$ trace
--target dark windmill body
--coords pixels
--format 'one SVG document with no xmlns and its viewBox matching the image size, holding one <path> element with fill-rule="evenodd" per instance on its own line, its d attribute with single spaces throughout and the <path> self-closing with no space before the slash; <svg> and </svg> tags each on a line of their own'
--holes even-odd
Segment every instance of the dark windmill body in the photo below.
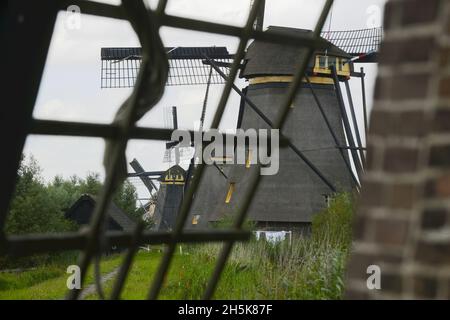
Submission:
<svg viewBox="0 0 450 320">
<path fill-rule="evenodd" d="M 329 67 L 334 64 L 339 79 L 348 79 L 353 71 L 353 62 L 345 63 L 353 57 L 332 45 L 326 52 L 320 51 L 315 53 L 307 72 L 310 83 L 305 82 L 291 107 L 290 114 L 282 131 L 295 146 L 300 146 L 303 152 L 339 191 L 351 191 L 355 185 L 345 162 L 350 163 L 347 153 L 344 160 L 330 132 L 310 89 L 312 87 L 338 140 L 339 146 L 346 146 L 346 140 L 342 124 L 342 117 L 333 79 Z M 334 192 L 320 180 L 307 164 L 299 160 L 298 155 L 290 148 L 281 148 L 280 153 L 280 167 L 277 175 L 262 177 L 247 216 L 261 228 L 268 229 L 303 229 L 310 224 L 313 215 L 327 206 L 327 202 Z M 287 91 L 297 64 L 305 52 L 299 48 L 255 41 L 248 48 L 244 67 L 241 76 L 248 80 L 249 85 L 243 93 L 272 121 Z M 194 199 L 190 223 L 200 227 L 219 221 L 236 212 L 247 184 L 251 165 L 222 165 L 224 176 L 215 168 L 208 168 L 198 192 L 203 197 Z M 270 129 L 270 127 L 243 99 L 238 120 L 238 127 L 243 129 L 260 128 Z M 269 30 L 307 34 L 311 31 L 269 26 Z M 258 156 L 249 151 L 247 159 Z"/>
<path fill-rule="evenodd" d="M 144 206 L 144 210 L 147 209 L 147 218 L 153 222 L 153 226 L 152 229 L 156 231 L 164 231 L 171 230 L 174 226 L 178 212 L 180 206 L 183 198 L 186 179 L 186 172 L 180 165 L 175 165 L 164 171 L 158 171 L 146 172 L 136 159 L 130 162 L 131 167 L 135 170 L 135 174 L 129 174 L 130 177 L 139 177 L 151 195 L 150 201 Z M 159 189 L 156 185 L 152 180 L 157 180 L 159 183 Z M 154 198 L 156 200 L 153 208 L 149 208 L 154 204 Z"/>
<path fill-rule="evenodd" d="M 160 187 L 158 191 L 156 209 L 155 207 L 154 220 L 155 224 L 154 229 L 160 231 L 170 230 L 174 227 L 176 219 L 183 197 L 186 177 L 186 173 L 184 169 L 177 164 L 166 171 L 160 178 Z"/>
</svg>

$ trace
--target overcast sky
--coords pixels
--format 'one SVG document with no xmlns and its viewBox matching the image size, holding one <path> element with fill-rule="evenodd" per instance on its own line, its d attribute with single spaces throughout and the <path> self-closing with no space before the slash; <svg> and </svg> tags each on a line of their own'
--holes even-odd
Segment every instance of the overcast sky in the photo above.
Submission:
<svg viewBox="0 0 450 320">
<path fill-rule="evenodd" d="M 61 12 L 58 16 L 45 69 L 34 112 L 35 118 L 77 121 L 109 123 L 122 102 L 130 93 L 132 89 L 100 89 L 100 48 L 105 47 L 139 46 L 138 40 L 128 22 L 85 15 L 81 15 L 81 27 L 77 29 L 67 29 L 67 13 Z M 24 152 L 28 155 L 32 154 L 38 161 L 43 170 L 43 177 L 49 182 L 56 174 L 68 177 L 75 174 L 82 177 L 91 172 L 98 172 L 103 176 L 102 156 L 104 149 L 103 139 L 38 136 L 28 136 Z M 169 0 L 167 12 L 171 14 L 240 26 L 244 26 L 249 10 L 250 0 Z M 182 87 L 167 87 L 163 98 L 154 109 L 138 123 L 142 126 L 164 127 L 164 109 L 174 105 L 178 108 L 180 128 L 193 128 L 194 122 L 199 120 L 205 90 L 205 86 L 184 86 Z M 381 25 L 382 19 L 381 15 L 385 0 L 336 0 L 332 13 L 332 19 L 327 21 L 326 29 L 337 30 L 359 29 Z M 313 28 L 324 1 L 315 0 L 266 0 L 265 22 L 263 26 L 275 25 L 309 29 Z M 160 30 L 165 47 L 188 46 L 226 46 L 232 54 L 235 50 L 239 40 L 231 37 L 164 27 Z M 128 161 L 137 158 L 146 170 L 165 170 L 170 165 L 162 162 L 164 151 L 164 143 L 149 141 L 130 141 L 127 150 Z M 226 129 L 235 128 L 239 104 L 238 96 L 232 93 L 220 128 Z M 220 96 L 223 85 L 214 85 L 211 89 L 206 119 L 206 125 L 210 123 Z M 371 108 L 373 87 L 376 74 L 376 64 L 357 65 L 364 66 L 367 73 L 367 85 L 369 108 Z M 359 122 L 362 127 L 362 111 L 359 80 L 352 80 L 352 88 Z M 141 197 L 148 197 L 140 182 L 135 181 Z M 242 80 L 237 82 L 239 88 L 246 85 Z M 100 1 L 117 4 L 120 1 Z M 156 1 L 151 1 L 151 6 L 155 5 Z"/>
</svg>

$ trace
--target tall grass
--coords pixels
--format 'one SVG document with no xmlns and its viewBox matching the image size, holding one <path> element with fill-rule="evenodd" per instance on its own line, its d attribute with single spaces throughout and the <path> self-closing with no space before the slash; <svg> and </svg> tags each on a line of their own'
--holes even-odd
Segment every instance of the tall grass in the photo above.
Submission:
<svg viewBox="0 0 450 320">
<path fill-rule="evenodd" d="M 291 245 L 286 241 L 275 245 L 261 240 L 254 239 L 246 243 L 236 243 L 222 275 L 215 295 L 215 299 L 341 299 L 344 288 L 343 279 L 345 265 L 351 242 L 351 230 L 353 211 L 353 197 L 349 194 L 342 194 L 335 197 L 328 208 L 313 218 L 311 236 L 299 236 L 293 237 Z M 183 245 L 183 253 L 176 253 L 159 298 L 163 299 L 201 299 L 214 267 L 221 248 L 221 244 Z M 0 299 L 11 298 L 54 299 L 61 298 L 65 292 L 65 269 L 47 268 L 44 273 L 38 270 L 22 273 L 20 281 L 11 274 L 0 274 Z M 141 252 L 136 256 L 122 295 L 122 299 L 145 299 L 150 284 L 159 264 L 161 254 L 155 250 L 151 252 Z M 104 260 L 102 271 L 109 272 L 121 262 L 118 257 Z M 105 286 L 105 292 L 110 293 L 113 281 L 109 281 Z M 88 298 L 93 299 L 99 298 L 94 294 Z M 93 279 L 91 274 L 88 278 L 88 284 Z"/>
<path fill-rule="evenodd" d="M 273 244 L 263 241 L 252 240 L 248 243 L 237 243 L 234 248 L 216 294 L 216 298 L 247 299 L 341 299 L 344 287 L 343 279 L 344 273 L 344 268 L 351 242 L 351 230 L 353 211 L 353 197 L 349 194 L 339 194 L 331 202 L 329 208 L 316 215 L 312 223 L 312 234 L 308 237 L 298 236 L 293 238 L 291 245 L 287 241 L 277 244 Z M 190 279 L 189 284 L 196 283 L 195 288 L 185 287 L 184 297 L 199 298 L 200 294 L 206 283 L 205 264 L 213 264 L 220 250 L 220 244 L 208 244 L 199 246 L 191 247 L 189 251 L 191 257 L 186 257 L 183 264 L 184 272 L 196 280 Z M 199 261 L 207 262 L 200 268 Z"/>
</svg>

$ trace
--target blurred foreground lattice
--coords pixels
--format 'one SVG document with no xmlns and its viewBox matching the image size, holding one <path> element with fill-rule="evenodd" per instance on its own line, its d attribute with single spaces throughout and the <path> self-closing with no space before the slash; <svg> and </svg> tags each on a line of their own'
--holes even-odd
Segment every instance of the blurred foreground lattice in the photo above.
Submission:
<svg viewBox="0 0 450 320">
<path fill-rule="evenodd" d="M 212 297 L 234 242 L 249 239 L 249 233 L 241 230 L 246 213 L 259 179 L 259 164 L 252 168 L 252 177 L 233 226 L 230 230 L 219 230 L 199 232 L 189 232 L 183 230 L 192 199 L 203 172 L 203 165 L 196 166 L 194 175 L 187 188 L 175 228 L 168 232 L 158 232 L 144 231 L 141 224 L 132 232 L 103 232 L 101 227 L 110 198 L 120 173 L 126 145 L 129 139 L 170 140 L 172 130 L 142 127 L 136 127 L 134 122 L 141 116 L 139 106 L 145 97 L 151 105 L 158 101 L 157 91 L 153 97 L 151 92 L 167 83 L 155 83 L 156 79 L 165 82 L 163 70 L 157 69 L 166 63 L 156 61 L 160 56 L 162 47 L 158 32 L 160 26 L 165 26 L 238 37 L 240 42 L 236 53 L 231 57 L 220 48 L 211 48 L 212 52 L 201 52 L 207 56 L 211 53 L 218 61 L 231 62 L 226 68 L 229 79 L 226 83 L 211 128 L 217 128 L 249 40 L 254 39 L 306 47 L 308 52 L 298 67 L 290 90 L 283 105 L 279 106 L 279 121 L 274 123 L 274 128 L 280 128 L 283 124 L 289 107 L 300 85 L 307 64 L 314 50 L 321 45 L 320 33 L 333 1 L 327 0 L 316 26 L 313 39 L 276 33 L 253 30 L 253 24 L 262 1 L 255 1 L 244 28 L 173 16 L 164 13 L 167 1 L 161 0 L 154 12 L 144 8 L 142 1 L 126 0 L 120 6 L 81 0 L 62 1 L 58 0 L 26 1 L 26 0 L 9 1 L 4 16 L 8 32 L 2 33 L 3 43 L 8 43 L 7 57 L 2 60 L 4 72 L 9 75 L 10 90 L 6 90 L 2 98 L 12 104 L 2 109 L 2 122 L 1 131 L 3 154 L 3 174 L 0 182 L 3 193 L 0 199 L 0 255 L 27 256 L 41 253 L 72 250 L 80 250 L 80 266 L 88 266 L 94 259 L 97 263 L 106 244 L 128 248 L 125 259 L 115 280 L 112 295 L 108 298 L 118 299 L 134 255 L 141 244 L 166 244 L 163 258 L 149 290 L 148 299 L 157 298 L 178 243 L 225 242 L 204 294 L 207 299 Z M 139 36 L 143 49 L 135 49 L 129 52 L 117 52 L 113 49 L 105 50 L 104 54 L 115 60 L 114 67 L 104 67 L 102 86 L 135 86 L 134 92 L 122 107 L 122 112 L 112 124 L 74 122 L 34 119 L 32 115 L 56 20 L 57 13 L 73 5 L 78 6 L 83 14 L 129 20 L 135 30 L 143 30 Z M 31 134 L 39 135 L 89 137 L 99 137 L 107 140 L 106 173 L 105 183 L 98 199 L 89 231 L 58 234 L 6 235 L 4 229 L 9 204 L 13 195 L 16 175 L 26 137 Z M 203 74 L 169 75 L 169 84 L 183 84 L 183 81 L 205 83 Z M 171 52 L 165 51 L 173 69 L 177 70 L 176 54 L 188 54 L 188 49 L 175 49 Z M 192 59 L 197 69 L 205 70 L 198 52 Z M 81 290 L 71 290 L 67 297 L 71 299 L 78 299 Z M 148 63 L 149 68 L 143 71 L 138 62 L 142 57 L 142 63 Z M 119 83 L 108 82 L 113 73 L 119 79 Z M 194 68 L 193 64 L 179 66 L 187 71 Z M 100 294 L 101 288 L 97 273 L 97 288 Z M 129 66 L 132 74 L 124 72 Z M 83 277 L 88 268 L 82 268 Z M 222 81 L 215 77 L 216 82 Z"/>
</svg>

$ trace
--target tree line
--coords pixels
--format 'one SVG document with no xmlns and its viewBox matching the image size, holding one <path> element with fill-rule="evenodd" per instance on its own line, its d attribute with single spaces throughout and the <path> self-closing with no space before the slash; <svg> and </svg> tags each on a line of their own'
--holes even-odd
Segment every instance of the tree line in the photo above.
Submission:
<svg viewBox="0 0 450 320">
<path fill-rule="evenodd" d="M 75 175 L 68 178 L 57 176 L 50 182 L 44 182 L 42 171 L 37 161 L 31 156 L 27 157 L 22 156 L 18 172 L 15 192 L 11 202 L 5 228 L 6 234 L 50 233 L 76 230 L 77 226 L 65 218 L 65 213 L 76 201 L 82 194 L 98 195 L 103 186 L 98 173 L 89 173 L 86 177 L 82 178 Z M 125 181 L 116 192 L 113 197 L 114 203 L 135 220 L 142 219 L 143 209 L 136 206 L 137 200 L 137 193 L 135 188 L 129 181 Z"/>
</svg>

